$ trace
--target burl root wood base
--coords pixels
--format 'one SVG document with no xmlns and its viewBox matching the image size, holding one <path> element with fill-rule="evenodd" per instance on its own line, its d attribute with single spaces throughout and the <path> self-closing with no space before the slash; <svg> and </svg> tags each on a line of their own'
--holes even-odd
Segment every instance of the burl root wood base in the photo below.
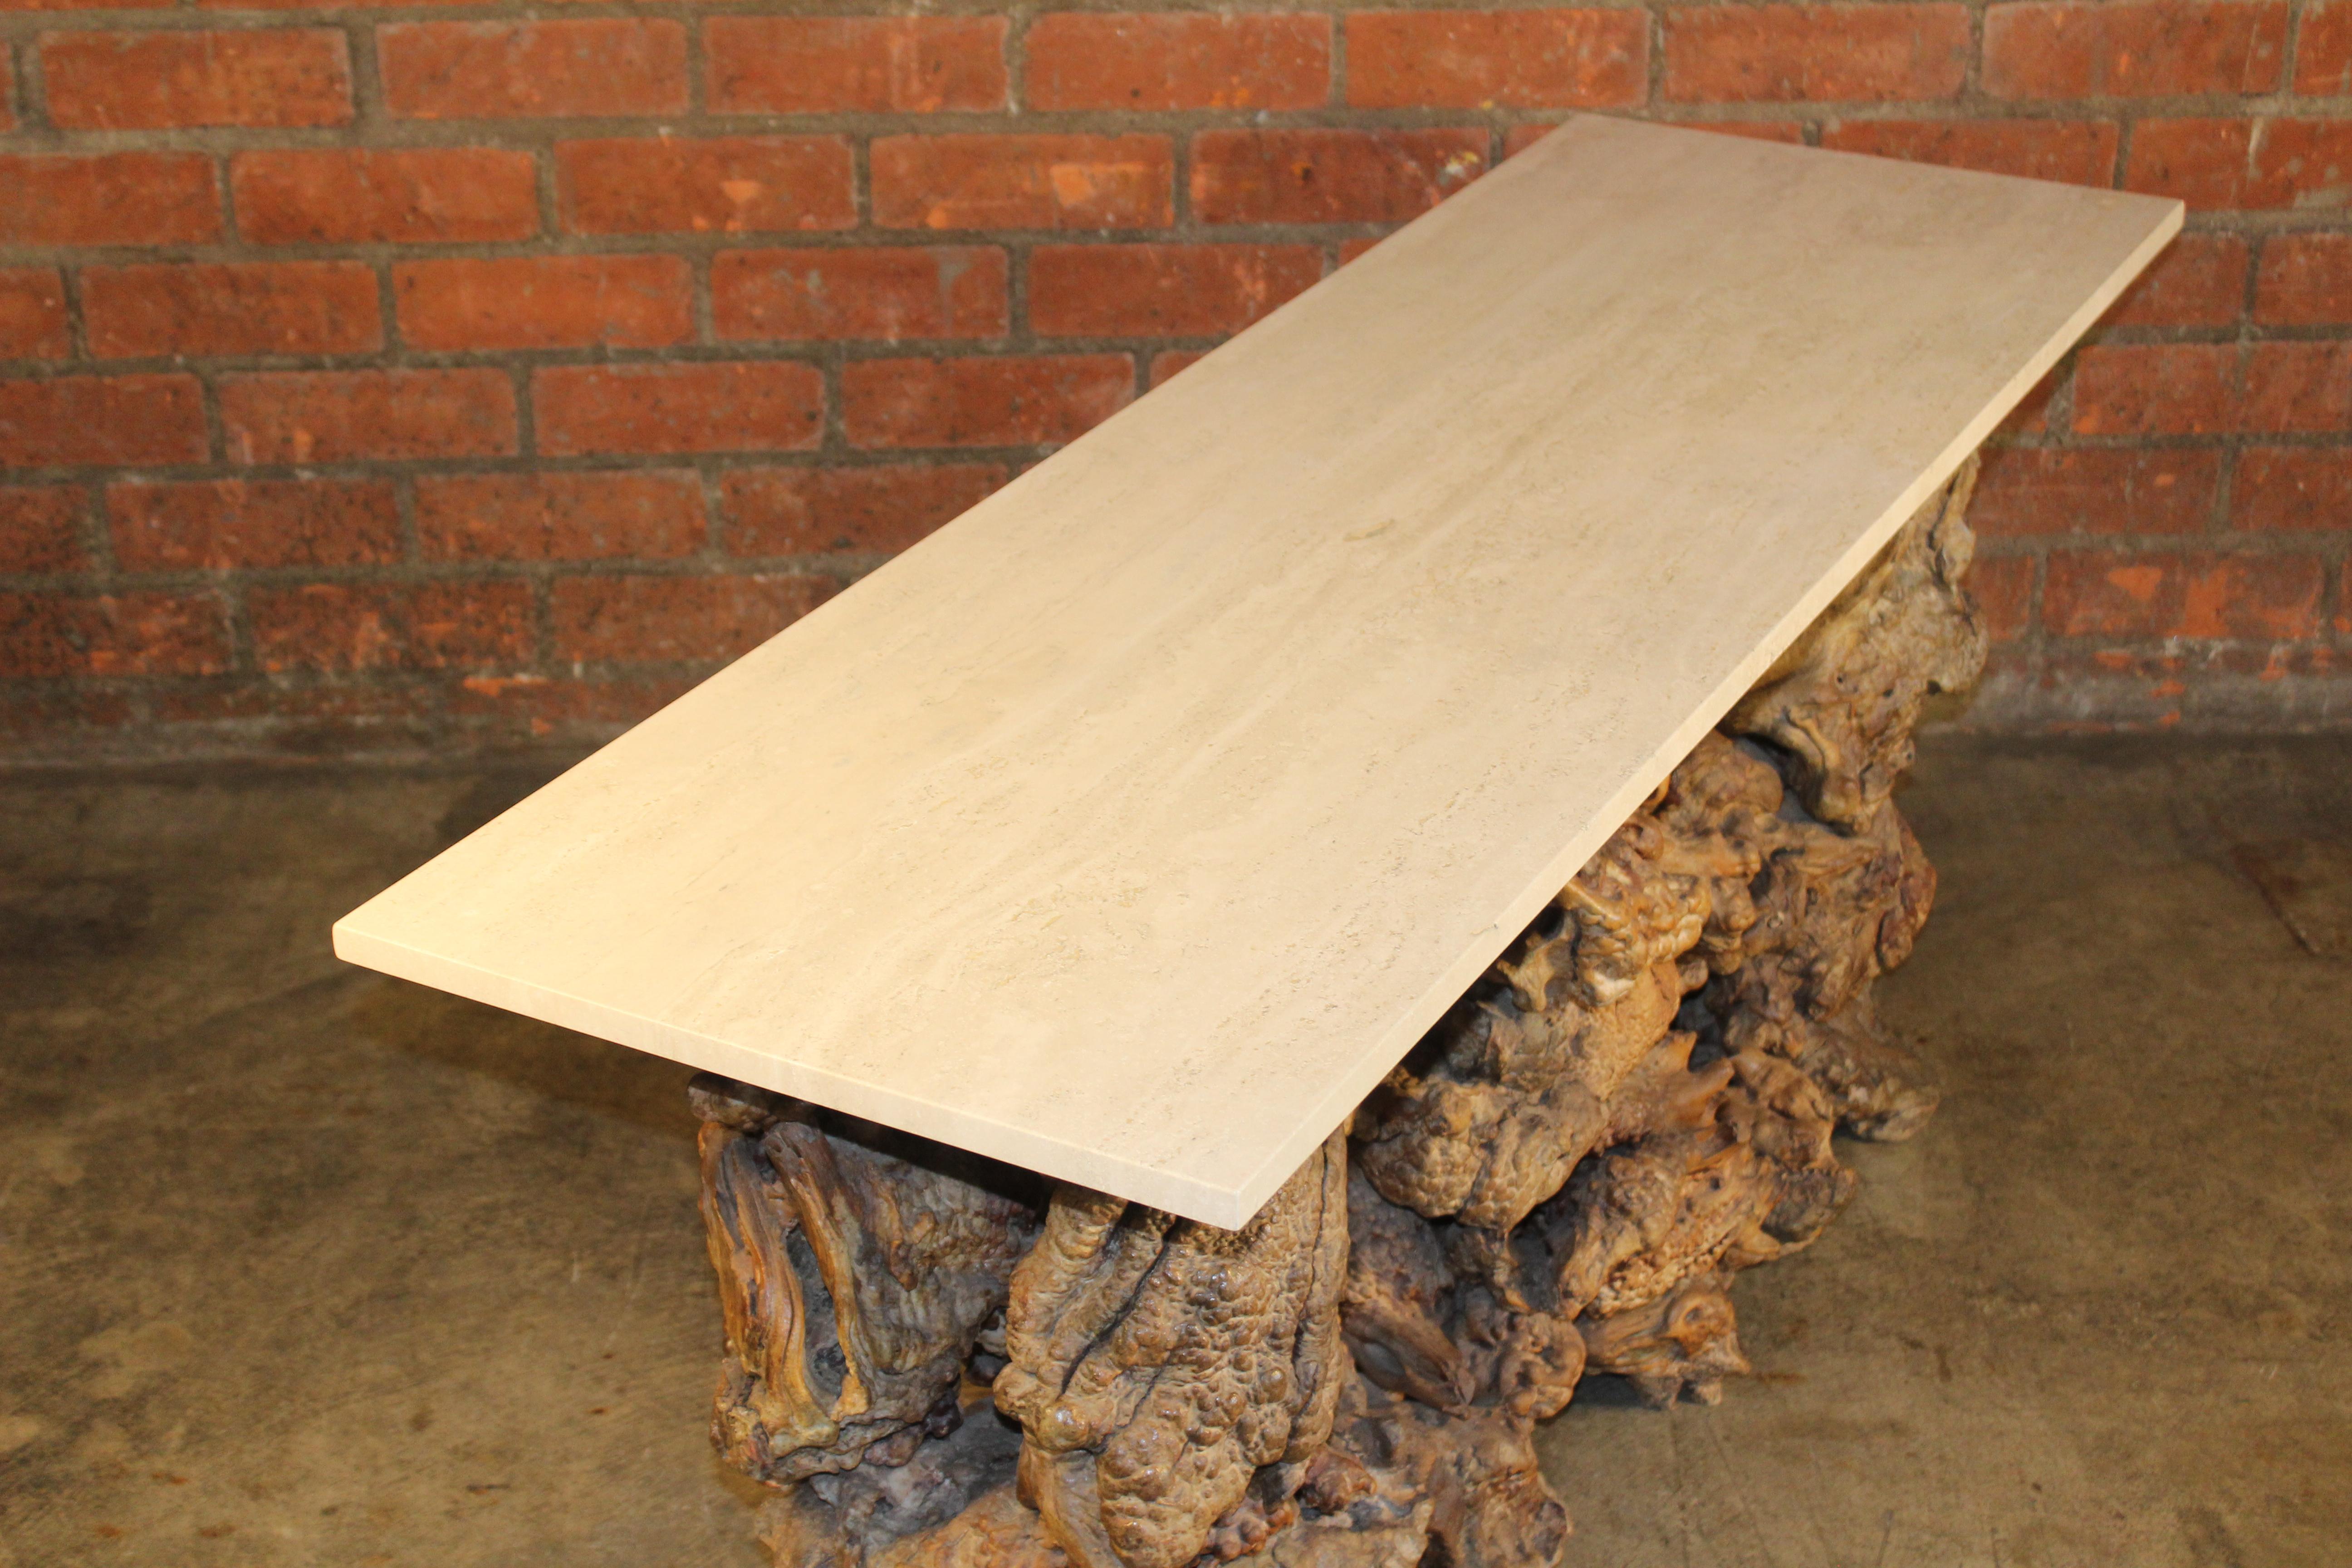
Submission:
<svg viewBox="0 0 2352 1568">
<path fill-rule="evenodd" d="M 1972 461 L 1744 699 L 1317 1155 L 1244 1228 L 1230 1232 L 1009 1169 L 719 1079 L 698 1080 L 707 1219 L 728 1331 L 713 1436 L 730 1461 L 782 1491 L 761 1520 L 780 1568 L 991 1568 L 1002 1564 L 1169 1568 L 1257 1553 L 1283 1568 L 1523 1568 L 1554 1563 L 1570 1526 L 1538 1471 L 1531 1435 L 1593 1371 L 1623 1375 L 1652 1403 L 1719 1399 L 1724 1380 L 1745 1373 L 1729 1288 L 1740 1270 L 1808 1246 L 1853 1194 L 1831 1134 L 1906 1138 L 1933 1112 L 1937 1089 L 1873 1015 L 1871 984 L 1906 957 L 1930 906 L 1936 877 L 1892 800 L 1925 696 L 1968 685 L 1984 660 L 1983 627 L 1963 592 Z"/>
</svg>

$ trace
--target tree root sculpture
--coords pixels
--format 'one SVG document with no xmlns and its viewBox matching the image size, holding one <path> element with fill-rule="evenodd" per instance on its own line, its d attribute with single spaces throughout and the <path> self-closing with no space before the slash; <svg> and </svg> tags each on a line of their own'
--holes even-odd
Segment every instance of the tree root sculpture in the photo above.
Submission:
<svg viewBox="0 0 2352 1568">
<path fill-rule="evenodd" d="M 1534 1425 L 1563 1409 L 1588 1372 L 1622 1375 L 1650 1404 L 1720 1399 L 1725 1380 L 1745 1374 L 1730 1289 L 1739 1272 L 1810 1245 L 1854 1192 L 1832 1136 L 1907 1137 L 1936 1107 L 1934 1081 L 1877 1024 L 1870 987 L 1907 956 L 1932 902 L 1936 877 L 1893 801 L 1926 698 L 1975 679 L 1986 636 L 1963 591 L 1973 461 L 1913 520 L 1251 1223 L 1230 1233 L 1077 1188 L 1047 1192 L 1020 1174 L 719 1079 L 698 1079 L 706 1215 L 728 1326 L 714 1438 L 730 1459 L 782 1492 L 761 1516 L 779 1568 L 1203 1568 L 1253 1554 L 1283 1568 L 1549 1568 L 1562 1553 L 1570 1520 L 1535 1465 Z"/>
</svg>

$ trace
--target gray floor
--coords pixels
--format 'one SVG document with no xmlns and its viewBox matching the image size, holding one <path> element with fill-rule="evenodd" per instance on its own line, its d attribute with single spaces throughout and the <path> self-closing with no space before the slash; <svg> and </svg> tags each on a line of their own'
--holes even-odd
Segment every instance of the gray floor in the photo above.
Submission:
<svg viewBox="0 0 2352 1568">
<path fill-rule="evenodd" d="M 323 945 L 330 919 L 524 788 L 525 772 L 428 774 L 326 773 L 0 780 L 0 1565 L 755 1568 L 748 1488 L 714 1463 L 702 1433 L 717 1318 L 698 1231 L 682 1068 L 337 965 Z M 1906 804 L 1944 873 L 1943 900 L 1911 966 L 1885 985 L 1885 1008 L 1948 1073 L 1946 1110 L 1913 1145 L 1849 1148 L 1864 1194 L 1812 1252 L 1745 1277 L 1738 1299 L 1758 1377 L 1717 1407 L 1650 1414 L 1598 1380 L 1547 1436 L 1549 1464 L 1579 1523 L 1570 1565 L 2256 1565 L 2352 1563 L 2352 961 L 2341 872 L 2352 856 L 2352 742 L 1994 743 L 1933 741 Z"/>
</svg>

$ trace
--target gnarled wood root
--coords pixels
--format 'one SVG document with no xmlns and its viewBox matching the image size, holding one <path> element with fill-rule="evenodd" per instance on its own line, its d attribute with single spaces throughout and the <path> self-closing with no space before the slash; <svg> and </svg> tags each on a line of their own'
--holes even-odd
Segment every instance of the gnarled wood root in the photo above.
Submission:
<svg viewBox="0 0 2352 1568">
<path fill-rule="evenodd" d="M 730 1459 L 786 1492 L 761 1515 L 779 1568 L 1202 1568 L 1252 1554 L 1284 1568 L 1551 1568 L 1570 1525 L 1534 1463 L 1533 1425 L 1565 1407 L 1588 1370 L 1624 1376 L 1650 1404 L 1719 1399 L 1724 1379 L 1746 1373 L 1729 1289 L 1738 1272 L 1809 1245 L 1854 1191 L 1831 1135 L 1908 1136 L 1936 1107 L 1933 1079 L 1876 1023 L 1871 984 L 1906 958 L 1934 897 L 1935 875 L 1893 802 L 1926 698 L 1970 681 L 1984 659 L 1984 629 L 1962 590 L 1973 462 L 1903 531 L 1334 1136 L 1246 1226 L 1230 1233 L 1076 1188 L 1044 1196 L 1010 1173 L 738 1086 L 700 1079 L 706 1215 L 727 1307 L 728 1347 L 714 1435 Z"/>
</svg>

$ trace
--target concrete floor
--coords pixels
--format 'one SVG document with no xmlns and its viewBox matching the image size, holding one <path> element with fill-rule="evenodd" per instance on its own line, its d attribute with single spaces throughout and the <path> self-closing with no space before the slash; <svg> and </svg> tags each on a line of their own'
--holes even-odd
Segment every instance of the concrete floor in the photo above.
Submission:
<svg viewBox="0 0 2352 1568">
<path fill-rule="evenodd" d="M 755 1568 L 749 1487 L 718 1467 L 702 1435 L 718 1320 L 698 1225 L 684 1068 L 338 965 L 325 947 L 329 921 L 529 786 L 529 771 L 0 779 L 0 1568 L 418 1564 L 418 1568 Z M 1944 873 L 1943 899 L 1912 965 L 1884 986 L 1884 1007 L 1948 1073 L 1945 1110 L 1913 1145 L 1846 1148 L 1865 1180 L 1855 1206 L 1811 1253 L 1745 1277 L 1737 1298 L 1758 1377 L 1720 1406 L 1650 1414 L 1599 1379 L 1546 1436 L 1552 1476 L 1577 1517 L 1571 1566 L 2031 1564 L 2209 1568 L 2352 1563 L 2352 940 L 2348 936 L 2352 742 L 2000 743 L 1935 739 L 1906 803 Z"/>
</svg>

